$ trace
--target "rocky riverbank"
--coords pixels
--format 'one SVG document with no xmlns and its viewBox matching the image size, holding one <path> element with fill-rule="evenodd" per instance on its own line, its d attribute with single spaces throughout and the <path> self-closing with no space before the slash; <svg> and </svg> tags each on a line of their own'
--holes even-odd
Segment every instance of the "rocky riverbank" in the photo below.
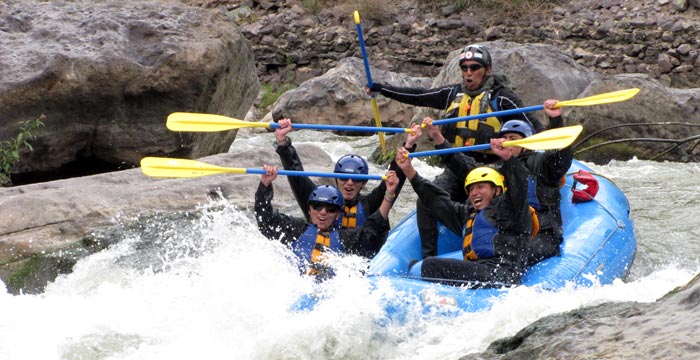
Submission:
<svg viewBox="0 0 700 360">
<path fill-rule="evenodd" d="M 220 8 L 241 26 L 242 33 L 253 44 L 260 80 L 266 84 L 293 82 L 297 85 L 334 67 L 340 59 L 360 55 L 352 14 L 353 10 L 360 10 L 371 65 L 387 70 L 419 76 L 436 76 L 450 51 L 470 43 L 501 40 L 524 44 L 549 44 L 567 54 L 579 64 L 602 74 L 645 73 L 672 88 L 697 88 L 700 77 L 700 61 L 698 54 L 700 31 L 700 0 L 613 0 L 533 2 L 536 6 L 530 9 L 525 1 L 521 9 L 488 9 L 478 1 L 472 1 L 461 7 L 452 1 L 427 2 L 418 0 L 389 1 L 378 4 L 367 2 L 327 2 L 315 11 L 305 4 L 313 2 L 289 0 L 235 1 L 218 0 L 186 0 L 195 5 Z"/>
</svg>

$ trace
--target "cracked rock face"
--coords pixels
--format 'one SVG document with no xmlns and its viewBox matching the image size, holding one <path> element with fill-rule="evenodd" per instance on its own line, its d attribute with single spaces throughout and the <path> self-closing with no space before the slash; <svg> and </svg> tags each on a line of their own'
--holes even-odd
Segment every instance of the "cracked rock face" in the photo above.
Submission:
<svg viewBox="0 0 700 360">
<path fill-rule="evenodd" d="M 0 67 L 0 139 L 14 138 L 20 121 L 35 119 L 44 114 L 45 127 L 36 132 L 37 139 L 32 142 L 34 152 L 23 152 L 20 163 L 13 170 L 13 174 L 52 173 L 90 158 L 111 165 L 114 169 L 135 166 L 143 156 L 151 154 L 196 157 L 226 151 L 235 137 L 235 132 L 207 134 L 177 133 L 168 131 L 165 126 L 167 115 L 175 111 L 211 112 L 230 116 L 243 117 L 252 104 L 260 88 L 255 71 L 252 50 L 237 28 L 215 11 L 164 3 L 99 3 L 19 2 L 11 5 L 0 4 Z"/>
</svg>

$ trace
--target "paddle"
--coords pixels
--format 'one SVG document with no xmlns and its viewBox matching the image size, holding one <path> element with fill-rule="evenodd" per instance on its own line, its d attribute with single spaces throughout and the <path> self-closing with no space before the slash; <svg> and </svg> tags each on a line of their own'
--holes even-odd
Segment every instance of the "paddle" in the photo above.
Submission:
<svg viewBox="0 0 700 360">
<path fill-rule="evenodd" d="M 225 173 L 238 174 L 265 174 L 265 169 L 247 168 L 231 168 L 214 165 L 194 160 L 156 157 L 144 157 L 140 163 L 142 172 L 146 175 L 151 177 L 172 178 L 191 178 Z M 327 173 L 306 171 L 278 170 L 278 175 L 295 176 L 309 176 L 358 180 L 362 181 L 371 180 L 385 180 L 386 176 L 376 175 L 353 174 L 339 173 Z"/>
<path fill-rule="evenodd" d="M 360 16 L 358 11 L 354 11 L 354 19 L 356 26 L 357 31 L 362 55 L 364 63 L 365 70 L 367 81 L 367 85 L 371 88 L 373 84 L 367 55 L 364 40 L 362 29 L 360 22 Z M 371 102 L 373 110 L 375 121 L 376 127 L 382 127 L 380 116 L 376 99 L 374 93 L 371 97 Z M 378 134 L 383 155 L 386 155 L 386 148 L 384 136 L 382 132 Z"/>
<path fill-rule="evenodd" d="M 503 144 L 504 147 L 517 146 L 532 150 L 539 150 L 560 149 L 571 145 L 582 131 L 582 125 L 575 125 L 561 128 L 552 129 L 518 140 L 505 141 Z M 478 145 L 458 147 L 426 151 L 407 154 L 409 158 L 435 155 L 439 155 L 470 151 L 486 150 L 490 149 L 490 144 L 482 144 Z"/>
<path fill-rule="evenodd" d="M 620 102 L 630 99 L 638 93 L 641 89 L 635 88 L 606 93 L 591 96 L 583 98 L 563 101 L 559 102 L 553 107 L 558 108 L 570 106 L 586 106 L 597 105 Z M 480 119 L 491 117 L 496 117 L 529 112 L 543 110 L 545 105 L 538 105 L 528 107 L 505 110 L 473 115 L 439 120 L 433 121 L 432 125 L 440 125 L 464 121 Z"/>
<path fill-rule="evenodd" d="M 278 128 L 280 124 L 274 123 L 251 122 L 220 115 L 182 112 L 175 112 L 168 116 L 166 125 L 169 130 L 176 131 L 203 132 L 213 132 L 244 128 L 266 128 L 271 129 Z M 554 107 L 575 106 L 586 106 L 602 104 L 625 101 L 638 93 L 640 89 L 634 88 L 610 93 L 600 94 L 584 98 L 558 102 Z M 376 127 L 335 125 L 312 124 L 293 124 L 292 127 L 296 129 L 330 130 L 335 131 L 368 132 L 408 133 L 412 131 L 408 128 Z M 439 125 L 448 123 L 478 119 L 494 116 L 502 116 L 544 109 L 543 104 L 529 107 L 501 111 L 433 121 L 433 125 Z"/>
<path fill-rule="evenodd" d="M 198 113 L 176 112 L 169 115 L 167 119 L 166 125 L 169 130 L 174 131 L 205 132 L 212 132 L 244 128 L 262 128 L 275 129 L 281 126 L 277 123 L 250 122 L 220 115 Z M 407 133 L 412 131 L 408 128 L 374 127 L 358 126 L 316 124 L 292 124 L 292 128 L 297 129 L 327 130 L 338 131 L 373 132 L 402 133 Z"/>
</svg>

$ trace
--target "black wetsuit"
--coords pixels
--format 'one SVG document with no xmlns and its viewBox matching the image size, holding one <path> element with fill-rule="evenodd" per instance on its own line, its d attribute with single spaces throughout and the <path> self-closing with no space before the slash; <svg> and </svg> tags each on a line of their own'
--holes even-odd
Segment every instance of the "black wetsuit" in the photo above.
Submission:
<svg viewBox="0 0 700 360">
<path fill-rule="evenodd" d="M 458 116 L 458 110 L 447 111 L 453 103 L 464 92 L 462 84 L 454 84 L 431 89 L 419 88 L 399 87 L 375 83 L 372 89 L 389 98 L 405 103 L 417 106 L 429 107 L 446 111 L 442 118 L 453 118 Z M 417 220 L 422 243 L 425 244 L 423 251 L 423 257 L 437 255 L 437 246 L 438 227 L 434 217 L 419 200 L 417 205 Z M 446 190 L 454 201 L 465 202 L 467 198 L 464 188 L 464 178 L 455 174 L 445 162 L 441 162 L 441 166 L 446 169 L 434 179 L 434 183 Z M 494 82 L 490 90 L 490 98 L 494 100 L 496 111 L 516 109 L 523 107 L 523 103 L 511 89 L 502 85 L 498 76 L 493 76 Z M 521 120 L 531 124 L 536 131 L 543 131 L 544 127 L 537 117 L 530 116 L 526 113 L 520 113 L 497 117 L 501 124 L 511 120 Z M 470 135 L 463 135 L 462 137 L 476 137 L 476 144 L 487 143 L 490 138 L 495 137 L 497 131 L 487 126 L 479 126 L 478 130 Z M 448 143 L 454 144 L 460 131 L 470 131 L 466 129 L 459 129 L 455 123 L 441 125 L 441 132 Z M 488 152 L 475 152 L 470 154 L 474 158 L 481 163 L 493 163 L 499 159 Z M 436 148 L 440 148 L 444 144 L 436 144 Z"/>
<path fill-rule="evenodd" d="M 424 258 L 420 275 L 427 280 L 446 283 L 465 284 L 478 287 L 487 284 L 505 285 L 518 283 L 523 272 L 526 241 L 529 239 L 532 228 L 532 220 L 528 209 L 527 173 L 521 162 L 511 157 L 502 167 L 507 192 L 495 197 L 487 207 L 481 210 L 489 224 L 496 227 L 498 231 L 494 238 L 493 257 L 475 260 L 468 260 L 434 257 Z M 410 181 L 420 198 L 442 224 L 456 234 L 462 234 L 467 220 L 476 210 L 468 203 L 453 202 L 445 191 L 418 175 Z"/>
<path fill-rule="evenodd" d="M 302 235 L 310 225 L 305 219 L 289 216 L 274 209 L 271 203 L 274 195 L 273 186 L 265 187 L 261 181 L 255 195 L 255 212 L 259 230 L 267 238 L 273 240 L 279 240 L 286 245 L 290 245 Z M 355 228 L 341 229 L 336 229 L 346 254 L 353 254 L 366 257 L 371 257 L 380 249 L 386 239 L 385 235 L 389 228 L 388 220 L 383 218 L 380 212 L 376 211 L 368 217 L 364 224 Z"/>
<path fill-rule="evenodd" d="M 364 216 L 369 216 L 377 211 L 381 205 L 384 199 L 387 190 L 386 184 L 383 180 L 379 186 L 375 187 L 371 192 L 365 195 L 358 194 L 357 198 L 351 201 L 345 200 L 345 206 L 351 207 L 360 202 L 361 206 L 365 213 Z M 296 176 L 292 177 L 288 177 L 289 184 L 295 197 L 307 220 L 309 220 L 308 207 L 308 199 L 311 193 L 317 186 L 310 178 L 301 176 Z M 292 144 L 291 138 L 287 137 L 286 144 L 278 144 L 275 142 L 276 151 L 279 155 L 284 169 L 287 170 L 304 171 L 303 166 L 296 150 Z M 396 172 L 399 183 L 396 190 L 396 196 L 398 196 L 405 182 L 406 178 L 402 171 L 393 160 L 390 165 L 389 169 Z M 409 151 L 415 151 L 415 144 Z M 384 235 L 388 235 L 388 229 Z M 363 225 L 358 222 L 357 226 Z M 369 255 L 372 256 L 377 253 Z"/>
</svg>

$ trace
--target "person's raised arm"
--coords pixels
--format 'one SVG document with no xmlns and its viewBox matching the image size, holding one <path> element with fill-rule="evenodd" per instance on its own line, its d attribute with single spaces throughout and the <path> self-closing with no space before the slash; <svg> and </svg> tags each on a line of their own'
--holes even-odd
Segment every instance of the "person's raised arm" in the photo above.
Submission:
<svg viewBox="0 0 700 360">
<path fill-rule="evenodd" d="M 423 121 L 423 125 L 436 146 L 444 144 L 446 140 L 445 139 L 439 127 L 432 125 L 433 119 L 429 117 L 425 117 Z"/>
<path fill-rule="evenodd" d="M 412 152 L 418 141 L 422 135 L 422 130 L 421 126 L 412 122 L 409 127 L 411 131 L 407 133 L 407 138 L 404 145 L 405 148 Z"/>
<path fill-rule="evenodd" d="M 275 150 L 280 157 L 280 160 L 285 170 L 304 171 L 304 169 L 298 154 L 290 138 L 286 136 L 292 131 L 292 120 L 288 118 L 278 120 L 280 127 L 274 131 L 276 139 L 275 146 Z M 309 177 L 303 176 L 295 176 L 287 178 L 295 198 L 306 219 L 310 220 L 307 203 L 308 198 L 316 185 Z"/>
<path fill-rule="evenodd" d="M 549 99 L 544 102 L 544 111 L 549 118 L 549 129 L 560 128 L 564 126 L 563 122 L 562 113 L 562 108 L 553 108 L 559 101 L 555 99 Z"/>
<path fill-rule="evenodd" d="M 279 127 L 275 129 L 275 136 L 278 144 L 281 146 L 287 145 L 287 135 L 293 130 L 292 126 L 292 122 L 290 118 L 281 119 L 277 122 Z"/>
<path fill-rule="evenodd" d="M 264 165 L 263 168 L 265 170 L 265 174 L 261 175 L 261 183 L 266 187 L 270 187 L 271 183 L 277 178 L 278 172 L 278 167 L 275 165 Z"/>
<path fill-rule="evenodd" d="M 502 143 L 507 140 L 504 138 L 492 138 L 490 141 L 491 150 L 503 160 L 505 161 L 509 160 L 513 153 L 508 148 L 504 148 Z"/>
<path fill-rule="evenodd" d="M 386 174 L 387 179 L 385 180 L 387 189 L 382 203 L 379 208 L 379 211 L 384 219 L 388 219 L 390 211 L 396 198 L 396 192 L 399 180 L 395 171 L 390 170 Z"/>
<path fill-rule="evenodd" d="M 395 161 L 397 165 L 402 171 L 408 180 L 410 181 L 416 176 L 417 172 L 413 167 L 411 162 L 411 158 L 407 158 L 409 151 L 403 147 L 399 147 L 396 154 Z"/>
</svg>

